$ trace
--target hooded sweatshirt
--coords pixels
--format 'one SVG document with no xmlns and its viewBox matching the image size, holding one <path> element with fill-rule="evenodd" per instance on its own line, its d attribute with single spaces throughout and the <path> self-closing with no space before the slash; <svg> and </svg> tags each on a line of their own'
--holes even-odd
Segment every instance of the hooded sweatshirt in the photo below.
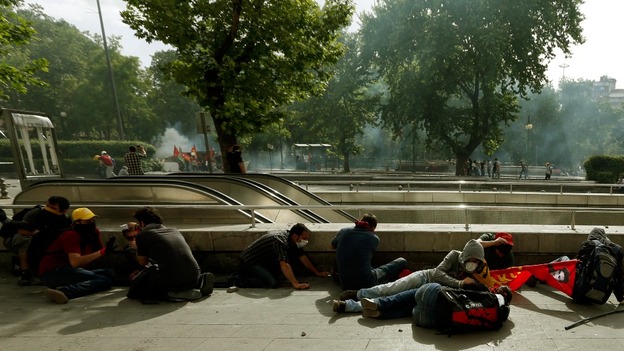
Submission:
<svg viewBox="0 0 624 351">
<path fill-rule="evenodd" d="M 433 274 L 433 280 L 441 285 L 459 288 L 463 279 L 467 277 L 472 277 L 476 279 L 476 275 L 481 275 L 485 271 L 486 275 L 490 275 L 484 257 L 484 251 L 482 246 L 476 239 L 471 239 L 466 244 L 463 251 L 453 250 L 447 254 L 443 261 L 435 268 L 435 272 Z M 476 259 L 482 262 L 483 269 L 472 274 L 466 272 L 464 266 L 464 262 L 470 259 Z M 482 279 L 477 280 L 482 281 Z"/>
</svg>

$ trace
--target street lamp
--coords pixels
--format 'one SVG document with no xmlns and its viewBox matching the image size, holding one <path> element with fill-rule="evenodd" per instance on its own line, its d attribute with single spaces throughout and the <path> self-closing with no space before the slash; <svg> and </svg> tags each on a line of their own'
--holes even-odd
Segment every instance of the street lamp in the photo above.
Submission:
<svg viewBox="0 0 624 351">
<path fill-rule="evenodd" d="M 67 133 L 65 128 L 66 124 L 65 120 L 67 116 L 67 114 L 65 111 L 61 111 L 60 114 L 61 119 L 60 120 L 60 125 L 62 133 L 63 136 L 66 137 Z"/>
<path fill-rule="evenodd" d="M 526 152 L 527 164 L 529 163 L 530 155 L 530 150 L 529 146 L 530 142 L 530 133 L 533 128 L 533 124 L 531 122 L 531 117 L 529 114 L 527 122 L 524 127 L 527 131 L 527 137 Z"/>
</svg>

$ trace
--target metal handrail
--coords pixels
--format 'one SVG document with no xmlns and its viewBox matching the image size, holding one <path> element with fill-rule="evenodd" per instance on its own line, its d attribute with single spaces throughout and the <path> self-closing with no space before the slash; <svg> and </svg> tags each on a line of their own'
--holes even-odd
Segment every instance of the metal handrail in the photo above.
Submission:
<svg viewBox="0 0 624 351">
<path fill-rule="evenodd" d="M 464 210 L 464 227 L 468 231 L 472 223 L 470 219 L 472 211 L 486 211 L 513 212 L 519 210 L 529 210 L 540 212 L 544 211 L 564 213 L 570 213 L 570 228 L 574 231 L 576 224 L 576 214 L 580 211 L 584 212 L 611 213 L 618 215 L 624 215 L 624 208 L 570 207 L 524 206 L 483 206 L 461 205 L 432 205 L 428 204 L 418 205 L 370 205 L 335 205 L 329 206 L 333 209 L 340 210 L 356 210 L 360 214 L 364 212 L 373 212 L 377 210 L 429 211 L 441 211 Z M 280 210 L 327 209 L 328 206 L 320 205 L 223 205 L 192 203 L 186 204 L 151 204 L 151 206 L 161 209 L 188 209 L 199 210 L 203 209 L 222 210 L 246 210 L 251 211 L 251 227 L 255 229 L 255 217 L 254 215 L 256 210 Z M 83 207 L 88 207 L 92 209 L 96 209 L 100 208 L 105 209 L 135 209 L 146 204 L 113 204 L 91 203 L 73 203 L 72 208 Z M 19 209 L 32 207 L 33 205 L 24 204 L 20 205 L 2 205 L 7 209 Z"/>
<path fill-rule="evenodd" d="M 546 191 L 546 192 L 563 194 L 565 189 L 567 193 L 585 193 L 583 190 L 589 187 L 608 189 L 608 192 L 592 194 L 599 194 L 620 195 L 615 190 L 620 189 L 624 190 L 624 184 L 582 184 L 578 183 L 562 184 L 550 184 L 546 181 L 541 181 L 533 180 L 520 182 L 506 181 L 472 181 L 466 180 L 444 181 L 418 181 L 396 180 L 359 180 L 355 181 L 343 180 L 331 180 L 325 181 L 321 180 L 311 181 L 308 180 L 295 182 L 309 191 L 309 186 L 313 185 L 324 186 L 332 185 L 335 186 L 346 186 L 352 191 L 361 192 L 363 187 L 386 187 L 395 186 L 400 191 L 412 192 L 417 191 L 429 191 L 427 190 L 419 190 L 418 185 L 422 185 L 443 184 L 449 186 L 443 191 L 457 191 L 460 193 L 470 191 L 465 189 L 466 185 L 479 186 L 486 186 L 496 188 L 496 190 L 478 190 L 482 192 L 486 191 L 501 192 L 506 191 L 513 193 L 527 192 L 527 190 L 514 191 L 514 186 L 536 188 L 535 192 L 542 192 L 541 187 L 557 187 L 556 191 Z M 582 192 L 580 190 L 574 191 L 579 188 L 583 188 Z M 454 190 L 452 186 L 456 187 Z"/>
</svg>

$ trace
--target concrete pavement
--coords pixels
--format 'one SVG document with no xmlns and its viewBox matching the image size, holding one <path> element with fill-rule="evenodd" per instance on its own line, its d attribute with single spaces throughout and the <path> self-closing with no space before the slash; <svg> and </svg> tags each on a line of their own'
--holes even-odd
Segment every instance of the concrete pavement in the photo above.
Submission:
<svg viewBox="0 0 624 351">
<path fill-rule="evenodd" d="M 624 346 L 624 313 L 604 317 L 567 331 L 563 328 L 579 319 L 613 309 L 618 305 L 614 298 L 603 306 L 585 306 L 575 304 L 567 297 L 545 285 L 539 285 L 533 289 L 524 287 L 514 295 L 510 317 L 500 331 L 448 336 L 412 325 L 411 319 L 383 320 L 369 319 L 357 314 L 334 314 L 331 302 L 341 291 L 330 279 L 314 277 L 306 279 L 312 285 L 310 290 L 296 291 L 288 287 L 273 290 L 244 289 L 228 294 L 225 289 L 216 289 L 211 296 L 195 302 L 146 305 L 125 298 L 127 288 L 115 288 L 111 291 L 72 300 L 66 305 L 57 305 L 45 298 L 42 286 L 18 287 L 15 279 L 3 270 L 0 275 L 0 349 L 4 351 L 19 350 L 150 350 L 193 350 L 280 351 L 303 350 L 312 351 L 355 350 L 621 350 Z"/>
</svg>

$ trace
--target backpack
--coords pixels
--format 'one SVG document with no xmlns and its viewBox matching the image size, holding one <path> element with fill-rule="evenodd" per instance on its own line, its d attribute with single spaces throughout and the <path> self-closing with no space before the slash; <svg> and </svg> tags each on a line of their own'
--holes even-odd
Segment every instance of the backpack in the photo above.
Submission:
<svg viewBox="0 0 624 351">
<path fill-rule="evenodd" d="M 442 287 L 438 298 L 446 311 L 450 311 L 450 315 L 440 325 L 440 330 L 448 334 L 462 333 L 476 331 L 499 330 L 502 326 L 503 322 L 507 320 L 509 313 L 509 306 L 504 304 L 497 295 L 488 291 L 478 291 L 461 289 L 446 287 Z"/>
<path fill-rule="evenodd" d="M 612 242 L 604 243 L 597 240 L 589 240 L 584 242 L 579 253 L 579 258 L 581 261 L 577 267 L 577 275 L 572 296 L 575 301 L 585 303 L 590 302 L 600 304 L 604 304 L 609 298 L 614 289 L 616 281 L 616 274 L 618 270 L 618 261 L 622 256 L 622 250 L 620 246 Z"/>
<path fill-rule="evenodd" d="M 110 156 L 106 155 L 102 155 L 100 158 L 105 165 L 108 166 L 114 166 L 114 162 Z"/>
<path fill-rule="evenodd" d="M 37 208 L 41 209 L 44 207 L 41 205 L 37 205 L 31 208 L 25 208 L 14 214 L 11 221 L 4 223 L 0 229 L 0 236 L 5 239 L 9 238 L 16 234 L 18 230 L 25 226 L 15 222 L 21 222 L 26 214 L 33 209 Z"/>
</svg>

